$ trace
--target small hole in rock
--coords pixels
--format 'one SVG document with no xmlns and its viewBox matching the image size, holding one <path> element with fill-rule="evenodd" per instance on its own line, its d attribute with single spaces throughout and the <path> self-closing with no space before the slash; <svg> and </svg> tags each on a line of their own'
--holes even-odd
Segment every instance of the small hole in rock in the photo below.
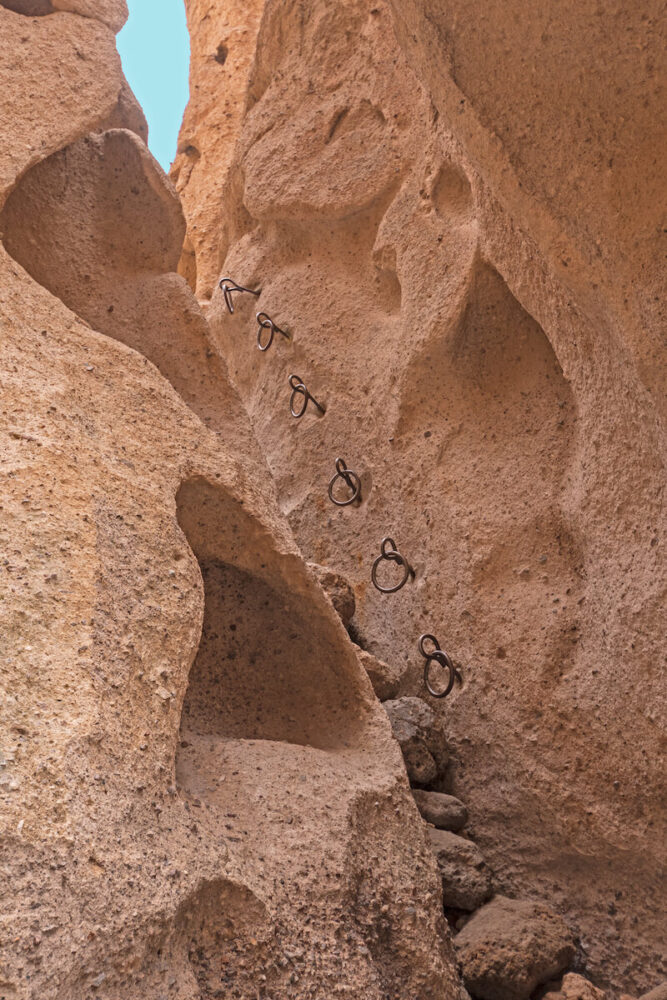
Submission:
<svg viewBox="0 0 667 1000">
<path fill-rule="evenodd" d="M 217 48 L 216 52 L 215 59 L 219 64 L 224 65 L 227 59 L 228 55 L 228 47 L 224 43 L 220 43 Z"/>
</svg>

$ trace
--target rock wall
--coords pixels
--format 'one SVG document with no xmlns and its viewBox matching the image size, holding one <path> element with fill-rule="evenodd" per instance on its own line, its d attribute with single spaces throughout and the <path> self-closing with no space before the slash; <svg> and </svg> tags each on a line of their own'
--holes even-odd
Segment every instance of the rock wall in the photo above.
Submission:
<svg viewBox="0 0 667 1000">
<path fill-rule="evenodd" d="M 662 188 L 657 153 L 665 119 L 658 72 L 658 3 L 544 5 L 529 11 L 510 0 L 497 0 L 472 16 L 462 3 L 267 0 L 251 68 L 210 75 L 214 39 L 204 35 L 201 5 L 191 0 L 194 79 L 212 100 L 214 124 L 225 93 L 244 94 L 245 109 L 233 151 L 200 158 L 183 191 L 193 233 L 212 189 L 225 185 L 215 240 L 196 255 L 199 296 L 277 486 L 279 502 L 306 557 L 349 578 L 357 600 L 350 634 L 401 676 L 400 695 L 424 694 L 418 636 L 432 631 L 456 662 L 461 676 L 447 700 L 435 704 L 452 744 L 452 762 L 441 788 L 465 799 L 474 837 L 492 866 L 500 892 L 550 902 L 579 936 L 578 965 L 600 986 L 640 992 L 659 981 L 664 807 L 660 793 L 664 599 L 664 344 L 660 327 L 657 204 Z M 370 569 L 388 535 L 415 568 L 416 578 L 394 595 L 379 594 L 370 583 Z M 362 480 L 362 505 L 332 506 L 326 489 L 340 455 Z M 326 412 L 291 418 L 289 377 L 299 375 Z M 255 348 L 258 309 L 285 330 L 263 354 Z M 262 292 L 258 298 L 238 293 L 231 316 L 212 274 Z M 195 100 L 196 129 L 207 132 L 209 116 Z"/>
<path fill-rule="evenodd" d="M 335 611 L 300 556 L 248 419 L 191 288 L 177 272 L 186 227 L 175 190 L 145 148 L 145 123 L 121 73 L 113 33 L 123 22 L 123 2 L 4 0 L 0 4 L 0 111 L 4 140 L 0 158 L 0 377 L 2 386 L 0 539 L 0 843 L 0 996 L 18 1000 L 137 1000 L 271 997 L 458 998 L 460 983 L 442 909 L 441 883 L 390 727 Z"/>
</svg>

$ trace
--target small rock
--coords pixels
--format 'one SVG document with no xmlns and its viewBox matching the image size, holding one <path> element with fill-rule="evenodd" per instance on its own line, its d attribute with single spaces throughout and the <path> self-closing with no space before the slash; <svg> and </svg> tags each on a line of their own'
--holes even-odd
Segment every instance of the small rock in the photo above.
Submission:
<svg viewBox="0 0 667 1000">
<path fill-rule="evenodd" d="M 444 830 L 428 830 L 429 838 L 437 860 L 442 880 L 443 902 L 445 907 L 469 911 L 477 909 L 492 895 L 491 874 L 478 847 L 471 841 Z"/>
<path fill-rule="evenodd" d="M 574 940 L 564 921 L 544 904 L 530 901 L 518 901 L 498 896 L 474 914 L 455 939 L 455 946 L 462 965 L 464 982 L 470 993 L 479 1000 L 526 1000 L 537 986 L 561 974 L 572 962 L 575 953 Z"/>
<path fill-rule="evenodd" d="M 443 793 L 414 789 L 413 794 L 417 806 L 423 818 L 429 823 L 440 829 L 456 832 L 464 826 L 468 818 L 468 812 L 466 807 L 461 801 L 454 797 Z"/>
<path fill-rule="evenodd" d="M 550 991 L 544 994 L 542 1000 L 587 1000 L 605 1000 L 606 994 L 583 977 L 574 973 L 569 973 L 564 976 L 562 981 L 557 990 Z"/>
<path fill-rule="evenodd" d="M 366 651 L 355 645 L 358 658 L 368 675 L 376 695 L 380 701 L 386 701 L 395 697 L 402 676 L 398 669 L 385 663 Z"/>
<path fill-rule="evenodd" d="M 430 784 L 445 768 L 448 761 L 448 753 L 446 740 L 431 708 L 419 697 L 405 697 L 384 702 L 384 707 L 389 717 L 394 735 L 401 748 L 410 781 L 419 784 Z"/>
<path fill-rule="evenodd" d="M 345 577 L 331 569 L 315 563 L 307 563 L 308 567 L 315 576 L 332 603 L 344 626 L 348 626 L 355 612 L 356 605 L 354 592 L 352 587 Z"/>
</svg>

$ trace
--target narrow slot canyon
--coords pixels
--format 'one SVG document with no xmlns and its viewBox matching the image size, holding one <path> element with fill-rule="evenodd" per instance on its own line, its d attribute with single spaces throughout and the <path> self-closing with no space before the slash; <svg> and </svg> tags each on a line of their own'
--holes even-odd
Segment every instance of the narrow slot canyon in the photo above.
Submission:
<svg viewBox="0 0 667 1000">
<path fill-rule="evenodd" d="M 3 148 L 0 158 L 0 369 L 3 449 L 0 453 L 0 763 L 1 909 L 12 928 L 0 950 L 0 1000 L 666 1000 L 663 801 L 665 380 L 657 212 L 665 188 L 656 153 L 665 135 L 658 0 L 598 9 L 593 0 L 525 11 L 500 0 L 478 17 L 460 1 L 179 0 L 151 19 L 136 0 L 0 0 Z M 176 76 L 187 69 L 184 14 L 190 43 L 189 98 L 176 140 Z"/>
</svg>

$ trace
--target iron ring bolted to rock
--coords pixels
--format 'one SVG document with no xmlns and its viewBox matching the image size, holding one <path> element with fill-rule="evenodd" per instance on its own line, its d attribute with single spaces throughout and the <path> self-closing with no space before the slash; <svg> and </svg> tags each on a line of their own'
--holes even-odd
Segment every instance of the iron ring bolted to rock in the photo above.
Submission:
<svg viewBox="0 0 667 1000">
<path fill-rule="evenodd" d="M 223 293 L 226 305 L 230 314 L 234 314 L 234 308 L 232 298 L 232 293 L 237 292 L 248 293 L 257 297 L 261 294 L 261 290 L 253 290 L 240 285 L 235 282 L 230 278 L 222 278 L 218 284 Z"/>
<path fill-rule="evenodd" d="M 264 312 L 258 312 L 256 318 L 258 323 L 257 342 L 258 349 L 261 351 L 267 351 L 272 344 L 275 332 L 282 334 L 288 340 L 290 340 L 290 334 L 276 325 L 272 319 Z M 264 345 L 262 342 L 262 331 L 265 329 L 269 330 L 268 340 Z"/>
<path fill-rule="evenodd" d="M 329 484 L 328 493 L 330 499 L 336 506 L 346 506 L 352 504 L 357 500 L 361 501 L 361 481 L 358 475 L 353 471 L 348 469 L 345 462 L 342 458 L 337 458 L 335 464 L 336 472 Z M 351 491 L 351 496 L 347 499 L 342 500 L 337 498 L 334 493 L 334 488 L 336 483 L 339 478 L 343 480 L 347 486 Z"/>
<path fill-rule="evenodd" d="M 424 682 L 429 694 L 436 698 L 444 698 L 451 692 L 456 678 L 456 671 L 453 662 L 447 653 L 442 650 L 436 637 L 431 634 L 422 634 L 419 640 L 419 648 L 426 661 L 424 668 Z M 448 681 L 444 690 L 437 690 L 431 686 L 430 676 L 431 666 L 435 662 L 448 671 Z M 434 648 L 430 653 L 426 651 L 425 644 L 427 640 L 433 643 Z"/>
<path fill-rule="evenodd" d="M 320 404 L 315 399 L 308 390 L 299 375 L 293 374 L 289 376 L 289 383 L 292 389 L 292 393 L 290 399 L 290 411 L 293 417 L 298 419 L 303 416 L 310 400 L 315 405 L 322 415 L 326 412 L 325 408 Z M 295 400 L 298 395 L 303 396 L 303 406 L 299 411 L 295 410 Z"/>
<path fill-rule="evenodd" d="M 415 578 L 415 572 L 405 558 L 398 551 L 394 542 L 391 538 L 385 537 L 381 544 L 381 555 L 374 561 L 371 573 L 371 580 L 376 589 L 382 593 L 394 593 L 401 589 L 407 582 L 410 577 Z M 378 568 L 382 561 L 386 561 L 395 562 L 403 567 L 403 577 L 397 584 L 391 587 L 384 587 L 378 582 L 377 575 Z"/>
</svg>

